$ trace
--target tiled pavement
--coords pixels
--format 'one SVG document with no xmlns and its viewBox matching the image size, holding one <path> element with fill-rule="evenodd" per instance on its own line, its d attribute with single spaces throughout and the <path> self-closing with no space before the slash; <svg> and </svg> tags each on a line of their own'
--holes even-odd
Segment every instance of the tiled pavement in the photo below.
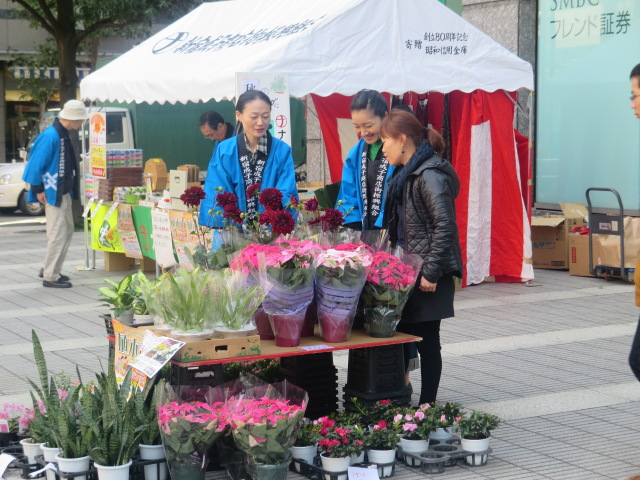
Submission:
<svg viewBox="0 0 640 480">
<path fill-rule="evenodd" d="M 439 400 L 456 400 L 468 406 L 500 415 L 505 421 L 492 437 L 493 454 L 486 467 L 476 468 L 458 466 L 432 478 L 455 479 L 623 479 L 640 471 L 640 386 L 628 368 L 627 357 L 640 311 L 634 305 L 633 287 L 624 283 L 572 277 L 568 273 L 536 270 L 538 287 L 488 283 L 468 288 L 456 295 L 456 318 L 443 321 L 442 334 L 444 365 Z M 105 276 L 119 281 L 121 274 L 104 272 L 100 253 L 95 272 L 79 272 L 74 268 L 84 264 L 83 234 L 76 234 L 65 265 L 65 274 L 70 276 L 75 287 L 69 290 L 43 289 L 37 275 L 47 245 L 43 227 L 0 227 L 0 402 L 10 400 L 26 401 L 27 378 L 37 378 L 30 342 L 33 328 L 43 343 L 51 372 L 74 372 L 76 363 L 85 379 L 106 365 L 108 351 L 103 324 L 98 314 L 107 310 L 97 302 L 97 288 Z M 401 480 L 431 478 L 399 465 L 395 476 Z M 333 354 L 343 384 L 346 378 L 346 353 Z M 415 392 L 419 391 L 419 371 L 410 375 Z M 212 476 L 222 479 L 221 472 Z"/>
</svg>

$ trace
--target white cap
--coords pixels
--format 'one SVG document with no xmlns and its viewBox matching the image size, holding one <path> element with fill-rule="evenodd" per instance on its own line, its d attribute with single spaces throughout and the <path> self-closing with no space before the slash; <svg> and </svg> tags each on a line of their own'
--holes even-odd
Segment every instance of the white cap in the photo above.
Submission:
<svg viewBox="0 0 640 480">
<path fill-rule="evenodd" d="M 59 115 L 59 118 L 73 121 L 78 120 L 84 120 L 90 118 L 86 108 L 82 102 L 78 100 L 69 100 L 64 106 Z"/>
</svg>

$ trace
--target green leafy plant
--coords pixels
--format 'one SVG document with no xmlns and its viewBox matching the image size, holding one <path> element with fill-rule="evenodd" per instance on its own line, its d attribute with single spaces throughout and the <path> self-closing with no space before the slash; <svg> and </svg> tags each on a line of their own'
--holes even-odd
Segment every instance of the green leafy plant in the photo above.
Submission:
<svg viewBox="0 0 640 480">
<path fill-rule="evenodd" d="M 146 298 L 143 294 L 143 290 L 147 285 L 151 286 L 154 282 L 149 280 L 147 276 L 140 270 L 133 276 L 132 289 L 132 295 L 134 296 L 133 307 L 134 313 L 137 315 L 147 315 L 151 314 L 147 303 Z"/>
<path fill-rule="evenodd" d="M 306 447 L 313 446 L 317 445 L 318 441 L 322 438 L 320 434 L 321 426 L 317 421 L 313 422 L 309 419 L 305 417 L 304 422 L 301 426 L 298 431 L 298 435 L 294 446 L 299 447 Z"/>
<path fill-rule="evenodd" d="M 277 380 L 277 374 L 280 363 L 278 358 L 269 358 L 265 359 L 252 361 L 244 361 L 230 362 L 223 364 L 223 376 L 224 382 L 235 380 L 241 376 L 252 375 L 268 383 L 275 383 Z"/>
<path fill-rule="evenodd" d="M 380 420 L 377 424 L 372 427 L 373 430 L 365 437 L 364 441 L 366 449 L 381 450 L 394 450 L 400 441 L 399 435 L 400 431 L 399 426 L 399 421 L 392 423 L 388 423 L 384 420 Z"/>
<path fill-rule="evenodd" d="M 148 382 L 144 390 L 131 388 L 132 369 L 130 368 L 119 389 L 116 379 L 113 356 L 109 363 L 108 375 L 103 372 L 96 374 L 97 384 L 92 395 L 84 395 L 80 402 L 75 404 L 81 421 L 81 427 L 88 446 L 89 454 L 98 465 L 105 466 L 117 466 L 124 465 L 132 459 L 148 426 L 147 421 L 152 417 L 149 413 L 149 407 L 145 407 L 145 403 L 154 382 Z M 154 434 L 147 432 L 149 436 Z"/>
<path fill-rule="evenodd" d="M 151 403 L 148 407 L 145 402 L 138 416 L 139 423 L 147 426 L 142 430 L 142 434 L 140 444 L 147 445 L 160 445 L 162 444 L 158 422 L 157 417 L 156 402 L 155 395 L 152 395 Z"/>
<path fill-rule="evenodd" d="M 61 456 L 65 458 L 78 458 L 86 456 L 88 451 L 86 439 L 78 428 L 74 405 L 78 400 L 82 387 L 79 370 L 77 370 L 78 380 L 78 386 L 70 386 L 62 397 L 53 377 L 49 381 L 45 356 L 37 334 L 32 329 L 32 336 L 34 355 L 40 378 L 41 386 L 37 386 L 33 381 L 29 380 L 32 387 L 39 397 L 42 408 L 47 414 L 42 413 L 41 408 L 35 408 L 35 414 L 31 426 L 33 440 L 45 440 L 49 447 L 57 447 L 62 449 Z M 30 392 L 34 406 L 39 404 L 33 392 Z"/>
<path fill-rule="evenodd" d="M 117 318 L 127 310 L 132 310 L 135 299 L 135 291 L 131 289 L 133 279 L 133 275 L 127 275 L 119 284 L 107 279 L 103 280 L 114 288 L 104 287 L 100 287 L 99 291 L 104 297 L 99 299 L 106 303 L 100 306 L 109 306 L 114 309 L 114 317 Z"/>
<path fill-rule="evenodd" d="M 454 402 L 445 402 L 447 403 L 433 405 L 434 410 L 434 416 L 439 418 L 441 422 L 445 422 L 445 426 L 437 428 L 445 428 L 450 427 L 455 425 L 457 421 L 461 418 L 461 404 Z"/>
<path fill-rule="evenodd" d="M 230 276 L 219 276 L 221 285 L 219 289 L 220 295 L 220 323 L 229 330 L 241 330 L 247 324 L 266 295 L 270 288 L 264 283 L 257 285 L 250 286 L 245 281 L 243 274 L 237 274 Z"/>
<path fill-rule="evenodd" d="M 388 423 L 393 423 L 393 417 L 399 413 L 401 409 L 397 405 L 395 400 L 379 400 L 371 407 L 364 406 L 357 401 L 357 397 L 352 397 L 352 402 L 355 410 L 362 415 L 364 421 L 374 424 L 378 423 L 382 420 L 384 420 Z"/>
<path fill-rule="evenodd" d="M 462 438 L 476 440 L 484 439 L 490 437 L 491 431 L 495 429 L 499 426 L 500 421 L 499 417 L 488 414 L 474 411 L 468 416 L 463 417 L 458 420 L 458 428 Z"/>
</svg>

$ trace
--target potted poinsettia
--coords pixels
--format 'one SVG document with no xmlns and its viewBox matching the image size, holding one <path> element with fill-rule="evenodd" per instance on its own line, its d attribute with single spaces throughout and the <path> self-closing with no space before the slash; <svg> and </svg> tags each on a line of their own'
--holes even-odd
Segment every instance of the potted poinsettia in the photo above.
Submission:
<svg viewBox="0 0 640 480">
<path fill-rule="evenodd" d="M 316 283 L 319 322 L 324 341 L 331 343 L 346 342 L 349 336 L 359 298 L 371 265 L 371 255 L 365 244 L 352 251 L 329 248 L 315 257 Z"/>
<path fill-rule="evenodd" d="M 363 296 L 365 304 L 365 329 L 373 337 L 381 338 L 392 337 L 401 318 L 402 312 L 414 288 L 423 261 L 421 257 L 401 251 L 394 255 L 379 250 L 374 256 L 367 280 L 363 290 Z"/>
<path fill-rule="evenodd" d="M 380 420 L 377 424 L 373 425 L 372 429 L 365 439 L 365 447 L 367 451 L 369 462 L 383 465 L 393 463 L 396 455 L 396 449 L 399 439 L 399 420 L 393 423 L 389 423 L 384 420 Z M 387 477 L 391 475 L 393 471 L 393 467 L 379 467 L 378 472 L 380 477 Z"/>
</svg>

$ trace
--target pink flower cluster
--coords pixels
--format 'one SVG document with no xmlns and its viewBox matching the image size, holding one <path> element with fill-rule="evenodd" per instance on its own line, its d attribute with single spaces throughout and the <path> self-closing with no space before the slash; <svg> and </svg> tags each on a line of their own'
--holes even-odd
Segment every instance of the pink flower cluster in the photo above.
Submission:
<svg viewBox="0 0 640 480">
<path fill-rule="evenodd" d="M 241 271 L 248 272 L 250 268 L 259 269 L 259 256 L 264 253 L 265 259 L 265 265 L 281 268 L 285 264 L 290 261 L 300 262 L 299 268 L 308 268 L 314 255 L 323 249 L 320 246 L 309 240 L 305 241 L 299 241 L 295 239 L 287 240 L 279 238 L 274 245 L 251 244 L 244 248 L 238 256 L 231 262 L 230 267 L 235 271 Z"/>
<path fill-rule="evenodd" d="M 203 402 L 191 402 L 179 403 L 174 401 L 166 404 L 158 409 L 158 424 L 162 431 L 167 435 L 171 434 L 171 428 L 172 424 L 178 424 L 178 419 L 180 418 L 193 424 L 201 424 L 204 430 L 210 430 L 215 429 L 215 432 L 222 432 L 226 427 L 227 423 L 221 418 L 220 412 L 223 402 L 218 402 L 211 405 Z"/>
<path fill-rule="evenodd" d="M 304 402 L 301 407 L 294 405 L 290 405 L 288 400 L 286 401 L 264 397 L 260 399 L 250 399 L 242 400 L 238 403 L 230 414 L 229 423 L 236 434 L 238 430 L 246 425 L 256 426 L 265 424 L 268 426 L 275 427 L 279 420 L 286 420 L 293 419 L 298 416 L 303 417 L 305 407 Z M 259 442 L 264 441 L 264 439 L 255 438 Z"/>
<path fill-rule="evenodd" d="M 398 291 L 404 289 L 413 285 L 413 281 L 415 274 L 414 269 L 410 266 L 403 263 L 399 258 L 384 252 L 376 252 L 373 259 L 371 268 L 368 276 L 367 281 L 377 286 L 382 283 L 390 289 L 394 289 Z"/>
<path fill-rule="evenodd" d="M 360 245 L 359 249 L 351 250 L 347 250 L 329 249 L 316 256 L 316 267 L 323 266 L 330 268 L 339 268 L 343 270 L 347 264 L 352 268 L 363 267 L 368 267 L 371 263 L 371 255 L 366 249 L 364 245 Z"/>
</svg>

